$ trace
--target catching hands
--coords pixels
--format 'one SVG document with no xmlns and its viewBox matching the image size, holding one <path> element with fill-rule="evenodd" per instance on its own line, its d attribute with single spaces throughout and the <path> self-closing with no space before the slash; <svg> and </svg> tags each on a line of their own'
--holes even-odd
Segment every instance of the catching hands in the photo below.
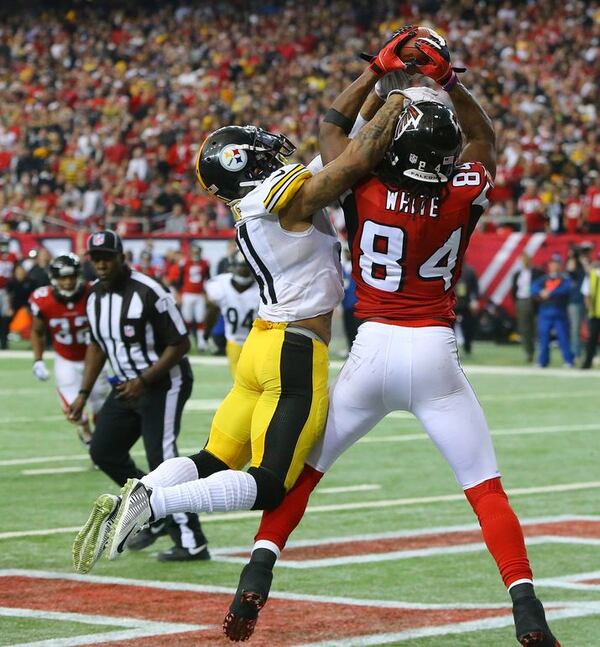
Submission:
<svg viewBox="0 0 600 647">
<path fill-rule="evenodd" d="M 425 55 L 429 58 L 429 63 L 415 65 L 416 71 L 436 81 L 444 90 L 449 91 L 455 86 L 458 80 L 457 73 L 466 71 L 466 68 L 456 68 L 451 65 L 450 54 L 445 40 L 438 34 L 432 34 L 429 38 L 420 38 L 415 41 L 415 46 Z"/>
<path fill-rule="evenodd" d="M 49 379 L 49 373 L 45 365 L 43 360 L 38 360 L 34 362 L 32 369 L 33 374 L 37 379 L 41 381 L 45 381 Z"/>
<path fill-rule="evenodd" d="M 369 67 L 374 74 L 380 78 L 392 72 L 408 70 L 406 69 L 412 66 L 407 66 L 399 57 L 397 53 L 405 42 L 417 34 L 415 26 L 407 26 L 395 32 L 378 53 L 374 56 L 361 52 L 360 57 L 369 62 Z"/>
</svg>

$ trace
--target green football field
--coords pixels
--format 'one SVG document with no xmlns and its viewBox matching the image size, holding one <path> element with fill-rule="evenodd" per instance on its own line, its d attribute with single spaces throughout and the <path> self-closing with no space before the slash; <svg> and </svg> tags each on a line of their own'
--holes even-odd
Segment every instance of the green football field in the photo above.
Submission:
<svg viewBox="0 0 600 647">
<path fill-rule="evenodd" d="M 313 496 L 306 515 L 276 569 L 272 593 L 250 645 L 320 645 L 502 646 L 516 645 L 508 599 L 493 561 L 481 542 L 473 514 L 445 464 L 412 416 L 399 412 L 388 417 L 334 466 Z M 71 566 L 71 545 L 78 528 L 86 519 L 94 498 L 103 491 L 117 492 L 116 486 L 92 467 L 72 427 L 62 417 L 52 382 L 38 383 L 31 374 L 31 359 L 27 353 L 0 354 L 0 487 L 0 645 L 230 645 L 221 634 L 221 622 L 258 523 L 257 512 L 217 514 L 203 519 L 213 559 L 209 562 L 162 564 L 152 553 L 169 545 L 166 537 L 142 553 L 126 553 L 116 561 L 101 560 L 88 576 L 75 575 Z M 465 368 L 488 416 L 506 488 L 525 528 L 539 596 L 544 601 L 551 624 L 563 647 L 600 646 L 600 371 L 566 370 L 558 366 L 544 371 L 522 366 L 518 348 L 479 344 Z M 222 358 L 194 356 L 195 382 L 193 395 L 185 411 L 179 445 L 182 453 L 196 451 L 205 443 L 212 413 L 230 385 L 229 373 Z M 145 466 L 140 446 L 135 447 L 135 457 Z M 332 376 L 339 370 L 340 361 L 333 361 Z"/>
</svg>

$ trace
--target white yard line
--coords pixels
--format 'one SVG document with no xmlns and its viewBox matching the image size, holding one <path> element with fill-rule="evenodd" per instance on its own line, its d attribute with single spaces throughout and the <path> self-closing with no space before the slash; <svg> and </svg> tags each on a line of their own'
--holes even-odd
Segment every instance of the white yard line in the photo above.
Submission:
<svg viewBox="0 0 600 647">
<path fill-rule="evenodd" d="M 125 631 L 114 631 L 69 637 L 22 643 L 13 643 L 13 647 L 65 647 L 106 643 L 121 640 L 132 640 L 142 638 L 212 629 L 215 625 L 201 625 L 153 621 L 139 618 L 116 617 L 101 615 L 56 612 L 37 609 L 33 609 L 6 607 L 0 607 L 0 617 L 12 617 L 80 623 L 84 624 L 114 626 L 129 628 Z"/>
<path fill-rule="evenodd" d="M 25 476 L 29 476 L 46 475 L 66 473 L 76 473 L 87 472 L 91 469 L 84 467 L 63 467 L 61 468 L 52 468 L 36 469 L 22 470 L 21 474 Z"/>
<path fill-rule="evenodd" d="M 381 485 L 375 484 L 358 484 L 351 486 L 327 487 L 318 488 L 315 492 L 315 494 L 335 494 L 353 492 L 372 491 L 381 489 Z"/>
<path fill-rule="evenodd" d="M 541 369 L 534 367 L 526 367 L 514 365 L 506 366 L 491 365 L 485 366 L 468 365 L 463 365 L 463 369 L 469 374 L 495 375 L 511 377 L 517 375 L 543 377 L 558 377 L 568 379 L 588 379 L 600 378 L 600 370 L 584 371 L 556 368 Z M 190 364 L 205 366 L 219 366 L 224 367 L 228 366 L 227 358 L 223 357 L 199 356 L 193 355 L 189 357 Z M 21 359 L 31 361 L 31 351 L 8 350 L 0 352 L 0 362 L 4 359 Z M 343 361 L 337 360 L 330 360 L 330 367 L 337 369 L 343 365 Z M 47 352 L 44 357 L 51 360 L 54 356 L 54 352 Z"/>
<path fill-rule="evenodd" d="M 434 496 L 379 500 L 373 500 L 339 504 L 316 505 L 308 506 L 305 514 L 362 510 L 369 510 L 444 502 L 464 501 L 464 494 L 451 494 Z M 518 496 L 595 489 L 600 489 L 600 481 L 593 481 L 544 486 L 511 489 L 506 492 L 511 496 Z M 75 532 L 79 531 L 80 527 L 66 527 L 35 530 L 9 531 L 0 533 L 0 539 L 11 539 L 30 536 L 41 536 Z M 255 519 L 261 516 L 260 511 L 242 511 L 240 512 L 218 513 L 203 516 L 202 523 L 233 521 L 243 519 Z"/>
<path fill-rule="evenodd" d="M 512 615 L 505 615 L 500 617 L 414 629 L 394 633 L 374 634 L 352 637 L 346 637 L 341 640 L 330 640 L 308 643 L 297 643 L 294 647 L 364 647 L 369 645 L 394 644 L 424 637 L 454 635 L 513 626 L 513 620 Z M 592 616 L 600 613 L 600 603 L 591 604 L 586 603 L 566 609 L 554 610 L 549 610 L 550 605 L 545 602 L 546 616 L 551 623 L 562 619 Z"/>
</svg>

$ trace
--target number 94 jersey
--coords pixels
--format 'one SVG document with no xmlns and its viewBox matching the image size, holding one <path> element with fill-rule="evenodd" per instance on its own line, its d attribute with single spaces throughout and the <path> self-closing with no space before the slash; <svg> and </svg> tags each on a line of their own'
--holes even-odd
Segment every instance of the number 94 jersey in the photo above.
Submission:
<svg viewBox="0 0 600 647">
<path fill-rule="evenodd" d="M 492 181 L 484 166 L 477 162 L 460 165 L 439 197 L 423 199 L 400 189 L 389 187 L 373 176 L 362 181 L 340 199 L 344 210 L 352 256 L 352 274 L 357 286 L 356 295 L 358 300 L 355 313 L 358 318 L 390 322 L 413 327 L 441 325 L 451 326 L 455 319 L 454 307 L 455 301 L 454 286 L 460 275 L 463 258 L 471 234 L 481 214 L 488 204 L 487 193 L 492 186 Z"/>
<path fill-rule="evenodd" d="M 222 273 L 208 280 L 205 285 L 207 298 L 219 307 L 223 316 L 225 325 L 225 338 L 242 346 L 250 331 L 257 313 L 260 299 L 258 285 L 254 282 L 241 293 L 232 285 L 233 273 Z"/>
<path fill-rule="evenodd" d="M 33 315 L 43 320 L 51 336 L 52 346 L 57 354 L 70 361 L 84 361 L 89 334 L 89 326 L 86 311 L 86 305 L 89 289 L 87 285 L 77 300 L 68 302 L 58 299 L 52 286 L 44 286 L 35 290 L 29 298 L 29 305 Z"/>
</svg>

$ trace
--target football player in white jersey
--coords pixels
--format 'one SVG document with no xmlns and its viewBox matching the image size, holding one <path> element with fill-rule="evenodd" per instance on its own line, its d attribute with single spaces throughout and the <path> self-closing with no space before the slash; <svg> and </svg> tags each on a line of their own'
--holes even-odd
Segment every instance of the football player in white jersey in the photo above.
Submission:
<svg viewBox="0 0 600 647">
<path fill-rule="evenodd" d="M 303 164 L 284 164 L 295 148 L 285 136 L 272 134 L 254 126 L 228 126 L 208 135 L 197 156 L 197 176 L 204 189 L 230 206 L 236 216 L 237 242 L 258 283 L 260 298 L 258 316 L 242 350 L 233 387 L 214 416 L 207 445 L 196 456 L 170 459 L 142 479 L 129 481 L 119 496 L 101 495 L 74 545 L 86 549 L 77 561 L 89 570 L 106 548 L 112 560 L 125 549 L 127 540 L 150 520 L 185 511 L 204 512 L 275 508 L 293 485 L 314 442 L 321 436 L 328 407 L 328 364 L 327 347 L 331 334 L 331 314 L 343 295 L 339 242 L 323 208 L 380 164 L 405 100 L 401 94 L 392 94 L 375 117 L 357 135 L 339 157 L 315 176 Z M 371 65 L 344 92 L 361 106 L 381 75 L 406 67 L 395 52 L 402 35 L 387 42 Z M 231 622 L 244 613 L 256 613 L 266 600 L 247 598 L 242 593 L 232 605 Z M 355 120 L 330 109 L 325 119 L 350 131 Z M 240 471 L 250 461 L 248 472 Z"/>
<path fill-rule="evenodd" d="M 252 327 L 258 308 L 260 298 L 258 286 L 248 264 L 241 253 L 237 250 L 232 257 L 230 272 L 220 274 L 208 280 L 205 286 L 206 295 L 208 300 L 208 313 L 206 322 L 206 331 L 211 329 L 219 310 L 223 315 L 225 326 L 226 352 L 232 376 L 234 379 L 242 347 Z"/>
</svg>

